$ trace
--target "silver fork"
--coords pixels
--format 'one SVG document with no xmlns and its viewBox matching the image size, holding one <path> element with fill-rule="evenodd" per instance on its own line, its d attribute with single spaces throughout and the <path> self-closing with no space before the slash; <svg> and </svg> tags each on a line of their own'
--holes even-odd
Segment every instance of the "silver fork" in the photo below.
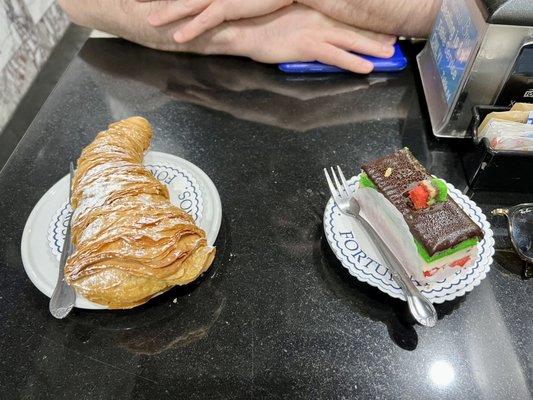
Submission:
<svg viewBox="0 0 533 400">
<path fill-rule="evenodd" d="M 404 293 L 408 304 L 409 309 L 414 318 L 422 325 L 432 327 L 436 324 L 437 318 L 437 314 L 433 305 L 428 299 L 423 296 L 413 283 L 397 258 L 388 246 L 381 238 L 374 229 L 360 214 L 360 206 L 348 184 L 339 166 L 337 166 L 338 173 L 342 184 L 341 184 L 332 166 L 331 171 L 335 185 L 334 185 L 326 168 L 323 169 L 332 195 L 337 206 L 343 213 L 356 219 L 363 227 L 371 239 L 373 243 L 375 243 L 393 278 L 398 284 Z"/>
<path fill-rule="evenodd" d="M 74 290 L 65 280 L 64 273 L 64 269 L 67 259 L 70 254 L 72 249 L 71 238 L 71 225 L 72 213 L 69 218 L 60 261 L 58 279 L 54 290 L 50 300 L 49 307 L 50 312 L 55 318 L 60 319 L 65 318 L 71 311 L 75 303 L 76 295 Z M 74 168 L 72 162 L 70 164 L 69 199 L 69 203 L 71 202 L 72 188 L 72 183 L 74 172 Z"/>
</svg>

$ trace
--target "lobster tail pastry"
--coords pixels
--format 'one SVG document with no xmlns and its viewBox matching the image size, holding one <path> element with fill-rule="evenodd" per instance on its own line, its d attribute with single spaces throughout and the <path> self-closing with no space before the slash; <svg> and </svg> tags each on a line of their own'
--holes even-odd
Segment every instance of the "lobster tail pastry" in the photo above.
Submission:
<svg viewBox="0 0 533 400">
<path fill-rule="evenodd" d="M 178 207 L 171 204 L 168 189 L 160 182 L 142 164 L 144 152 L 148 149 L 153 132 L 148 121 L 141 117 L 132 117 L 112 124 L 107 130 L 99 133 L 93 142 L 84 149 L 78 161 L 72 185 L 72 206 L 74 210 L 71 228 L 74 251 L 67 261 L 65 272 L 66 281 L 79 293 L 91 301 L 116 309 L 135 307 L 176 285 L 183 285 L 192 281 L 209 268 L 214 258 L 215 249 L 207 244 L 205 232 L 196 226 L 192 218 Z"/>
</svg>

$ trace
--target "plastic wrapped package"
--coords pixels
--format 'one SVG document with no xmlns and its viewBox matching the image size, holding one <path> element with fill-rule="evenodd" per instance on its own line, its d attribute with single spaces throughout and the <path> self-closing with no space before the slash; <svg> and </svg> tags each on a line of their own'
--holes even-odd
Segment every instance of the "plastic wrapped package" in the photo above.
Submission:
<svg viewBox="0 0 533 400">
<path fill-rule="evenodd" d="M 359 187 L 356 191 L 356 198 L 361 207 L 361 216 L 368 221 L 388 246 L 393 249 L 394 253 L 408 274 L 414 277 L 419 281 L 423 280 L 422 271 L 422 259 L 418 256 L 416 246 L 409 228 L 402 215 L 383 195 L 376 190 L 369 188 Z"/>
<path fill-rule="evenodd" d="M 482 140 L 485 136 L 488 140 L 490 148 L 497 150 L 508 150 L 529 151 L 533 151 L 533 125 L 509 121 L 493 120 L 487 124 L 483 130 L 479 132 L 478 138 Z"/>
</svg>

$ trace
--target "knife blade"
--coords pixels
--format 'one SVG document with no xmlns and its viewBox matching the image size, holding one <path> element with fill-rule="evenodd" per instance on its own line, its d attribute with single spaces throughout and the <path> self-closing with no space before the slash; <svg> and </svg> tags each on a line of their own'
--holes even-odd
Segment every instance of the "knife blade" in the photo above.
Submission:
<svg viewBox="0 0 533 400">
<path fill-rule="evenodd" d="M 71 234 L 71 223 L 73 211 L 68 218 L 67 228 L 62 250 L 59 266 L 58 277 L 56 285 L 51 297 L 49 305 L 50 312 L 56 319 L 63 319 L 70 313 L 75 304 L 76 296 L 74 289 L 65 281 L 64 270 L 67 260 L 72 251 Z M 69 193 L 69 203 L 71 203 L 72 189 L 72 184 L 74 173 L 73 163 L 71 161 L 70 166 Z"/>
</svg>

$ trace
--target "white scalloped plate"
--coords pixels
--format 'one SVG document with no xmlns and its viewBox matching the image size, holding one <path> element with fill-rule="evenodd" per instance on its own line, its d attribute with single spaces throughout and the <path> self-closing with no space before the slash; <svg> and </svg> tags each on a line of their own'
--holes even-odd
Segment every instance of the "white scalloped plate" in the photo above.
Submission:
<svg viewBox="0 0 533 400">
<path fill-rule="evenodd" d="M 43 293 L 50 297 L 53 291 L 57 278 L 58 265 L 66 231 L 65 223 L 71 211 L 67 201 L 69 178 L 67 174 L 46 192 L 33 209 L 25 225 L 21 245 L 21 254 L 25 270 L 33 284 Z M 193 164 L 176 156 L 159 152 L 149 151 L 144 158 L 144 165 L 162 182 L 168 187 L 172 203 L 178 206 L 191 215 L 199 227 L 205 230 L 209 245 L 213 245 L 219 232 L 222 214 L 221 203 L 217 189 L 209 177 L 199 168 Z M 78 294 L 75 306 L 79 308 L 92 309 L 105 309 L 106 307 L 93 303 Z"/>
<path fill-rule="evenodd" d="M 374 286 L 391 296 L 405 301 L 405 296 L 392 277 L 386 266 L 379 261 L 378 252 L 375 246 L 368 238 L 358 223 L 353 219 L 341 213 L 331 197 L 326 206 L 324 214 L 324 230 L 329 244 L 336 256 L 350 273 L 359 280 Z M 483 229 L 484 239 L 478 243 L 478 254 L 474 263 L 469 267 L 460 269 L 453 275 L 444 280 L 427 285 L 422 285 L 413 280 L 423 294 L 434 303 L 449 301 L 461 296 L 470 291 L 483 280 L 490 269 L 494 252 L 494 244 L 493 233 L 485 216 L 476 204 L 447 182 L 449 196 Z M 359 180 L 359 175 L 349 180 L 349 185 L 354 187 Z"/>
</svg>

